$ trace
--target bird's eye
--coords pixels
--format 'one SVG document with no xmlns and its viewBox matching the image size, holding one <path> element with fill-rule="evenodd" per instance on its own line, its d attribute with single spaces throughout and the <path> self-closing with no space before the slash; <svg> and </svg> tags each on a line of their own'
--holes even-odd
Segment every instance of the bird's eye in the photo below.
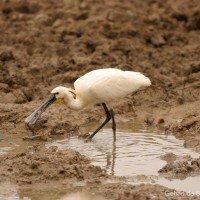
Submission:
<svg viewBox="0 0 200 200">
<path fill-rule="evenodd" d="M 59 92 L 56 92 L 55 95 L 59 95 Z"/>
</svg>

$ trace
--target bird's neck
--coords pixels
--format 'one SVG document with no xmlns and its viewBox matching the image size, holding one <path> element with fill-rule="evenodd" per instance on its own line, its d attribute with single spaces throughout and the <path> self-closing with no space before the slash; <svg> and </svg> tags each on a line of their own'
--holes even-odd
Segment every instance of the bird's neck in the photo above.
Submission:
<svg viewBox="0 0 200 200">
<path fill-rule="evenodd" d="M 85 107 L 86 105 L 86 103 L 76 94 L 75 90 L 71 89 L 69 89 L 67 88 L 65 96 L 65 101 L 68 106 L 69 107 L 74 110 L 79 110 Z"/>
</svg>

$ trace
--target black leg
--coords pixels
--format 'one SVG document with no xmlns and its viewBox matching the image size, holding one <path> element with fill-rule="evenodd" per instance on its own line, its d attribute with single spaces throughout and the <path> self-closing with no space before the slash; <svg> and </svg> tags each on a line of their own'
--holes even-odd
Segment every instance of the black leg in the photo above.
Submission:
<svg viewBox="0 0 200 200">
<path fill-rule="evenodd" d="M 112 127 L 113 133 L 114 143 L 116 140 L 116 125 L 114 117 L 114 112 L 111 108 L 110 112 L 112 120 Z"/>
<path fill-rule="evenodd" d="M 104 109 L 106 114 L 106 118 L 104 122 L 103 122 L 99 128 L 97 128 L 97 130 L 92 133 L 87 139 L 92 139 L 101 128 L 105 126 L 105 124 L 106 124 L 110 121 L 111 117 L 111 113 L 109 111 L 105 103 L 102 103 L 102 105 Z"/>
</svg>

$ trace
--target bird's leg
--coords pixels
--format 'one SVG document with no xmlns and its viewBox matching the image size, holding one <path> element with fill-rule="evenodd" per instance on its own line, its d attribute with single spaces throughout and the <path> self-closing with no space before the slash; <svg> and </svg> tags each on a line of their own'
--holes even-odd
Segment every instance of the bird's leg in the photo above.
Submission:
<svg viewBox="0 0 200 200">
<path fill-rule="evenodd" d="M 112 120 L 112 127 L 113 133 L 114 143 L 116 140 L 116 125 L 114 117 L 114 112 L 111 108 L 110 112 Z"/>
<path fill-rule="evenodd" d="M 106 114 L 106 118 L 104 122 L 103 122 L 99 128 L 97 128 L 97 130 L 92 133 L 87 139 L 92 139 L 101 128 L 105 126 L 105 124 L 106 124 L 110 121 L 111 117 L 111 113 L 109 111 L 105 103 L 102 103 L 102 105 L 104 109 Z"/>
</svg>

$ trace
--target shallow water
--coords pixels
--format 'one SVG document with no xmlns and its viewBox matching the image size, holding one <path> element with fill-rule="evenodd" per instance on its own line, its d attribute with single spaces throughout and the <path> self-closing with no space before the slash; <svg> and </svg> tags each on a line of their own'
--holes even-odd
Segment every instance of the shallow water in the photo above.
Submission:
<svg viewBox="0 0 200 200">
<path fill-rule="evenodd" d="M 104 129 L 101 133 L 99 133 L 95 136 L 91 142 L 85 142 L 84 140 L 77 137 L 72 137 L 69 139 L 57 140 L 47 143 L 47 147 L 54 145 L 58 147 L 58 149 L 65 149 L 70 148 L 74 149 L 91 158 L 92 160 L 92 164 L 99 166 L 106 170 L 108 174 L 118 176 L 124 176 L 147 175 L 158 175 L 158 170 L 162 168 L 166 163 L 164 160 L 160 159 L 160 156 L 169 153 L 173 153 L 181 156 L 186 155 L 190 155 L 193 157 L 199 157 L 199 154 L 189 149 L 184 148 L 184 141 L 177 139 L 171 135 L 165 135 L 164 133 L 148 132 L 144 130 L 140 130 L 136 132 L 132 132 L 131 130 L 117 130 L 117 140 L 115 144 L 113 141 L 112 130 L 108 129 Z"/>
<path fill-rule="evenodd" d="M 5 183 L 0 183 L 0 200 L 104 200 L 106 199 L 89 191 L 85 189 L 79 188 L 75 190 L 72 189 L 71 191 L 67 190 L 63 187 L 52 187 L 46 188 L 48 187 L 40 188 L 27 188 L 21 189 L 19 188 L 15 185 L 10 183 L 4 182 Z"/>
<path fill-rule="evenodd" d="M 183 180 L 170 180 L 158 177 L 158 171 L 167 163 L 159 157 L 168 153 L 172 153 L 180 156 L 189 155 L 194 158 L 198 158 L 199 154 L 189 149 L 184 148 L 184 139 L 177 139 L 172 135 L 166 135 L 158 130 L 139 129 L 137 130 L 125 129 L 117 129 L 117 140 L 115 144 L 113 141 L 112 129 L 104 129 L 93 138 L 91 142 L 86 142 L 82 139 L 77 137 L 71 137 L 70 139 L 56 140 L 47 143 L 47 147 L 54 145 L 58 147 L 58 149 L 63 149 L 72 148 L 91 158 L 94 165 L 101 166 L 108 174 L 118 176 L 137 177 L 129 182 L 133 184 L 144 182 L 158 183 L 165 186 L 179 190 L 190 191 L 196 191 L 199 186 L 200 176 L 187 178 Z M 151 177 L 150 179 L 146 178 L 141 179 L 141 175 L 144 177 L 144 175 Z"/>
<path fill-rule="evenodd" d="M 167 163 L 159 157 L 168 153 L 173 153 L 177 155 L 189 155 L 193 157 L 199 157 L 199 154 L 189 149 L 184 148 L 184 139 L 177 139 L 172 135 L 166 135 L 160 130 L 138 126 L 137 125 L 133 127 L 132 124 L 127 123 L 123 124 L 118 124 L 117 135 L 117 140 L 114 144 L 113 140 L 112 130 L 108 128 L 101 131 L 89 142 L 85 142 L 84 139 L 76 137 L 65 139 L 59 137 L 52 139 L 54 140 L 45 143 L 47 147 L 58 145 L 58 149 L 63 149 L 72 148 L 91 158 L 94 165 L 101 166 L 108 174 L 118 176 L 126 176 L 126 183 L 135 184 L 146 183 L 159 184 L 171 188 L 188 192 L 196 192 L 200 191 L 199 183 L 200 181 L 200 176 L 186 178 L 182 180 L 176 179 L 169 180 L 159 176 L 158 171 Z M 57 188 L 55 193 L 53 188 L 49 188 L 49 191 L 44 190 L 38 191 L 32 188 L 26 191 L 22 191 L 17 188 L 17 186 L 7 187 L 0 185 L 0 200 L 4 199 L 29 200 L 50 199 L 54 197 L 53 199 L 70 200 L 83 200 L 88 199 L 103 200 L 103 197 L 93 195 L 87 191 L 82 190 L 76 191 L 66 191 L 65 188 L 58 190 Z M 0 155 L 11 151 L 20 152 L 27 148 L 31 151 L 31 147 L 38 142 L 30 141 L 24 141 L 20 138 L 15 138 L 4 136 L 2 134 L 0 142 Z M 87 127 L 87 130 L 94 130 L 96 126 Z M 7 193 L 2 196 L 2 191 L 6 191 L 5 188 L 8 189 Z"/>
</svg>

